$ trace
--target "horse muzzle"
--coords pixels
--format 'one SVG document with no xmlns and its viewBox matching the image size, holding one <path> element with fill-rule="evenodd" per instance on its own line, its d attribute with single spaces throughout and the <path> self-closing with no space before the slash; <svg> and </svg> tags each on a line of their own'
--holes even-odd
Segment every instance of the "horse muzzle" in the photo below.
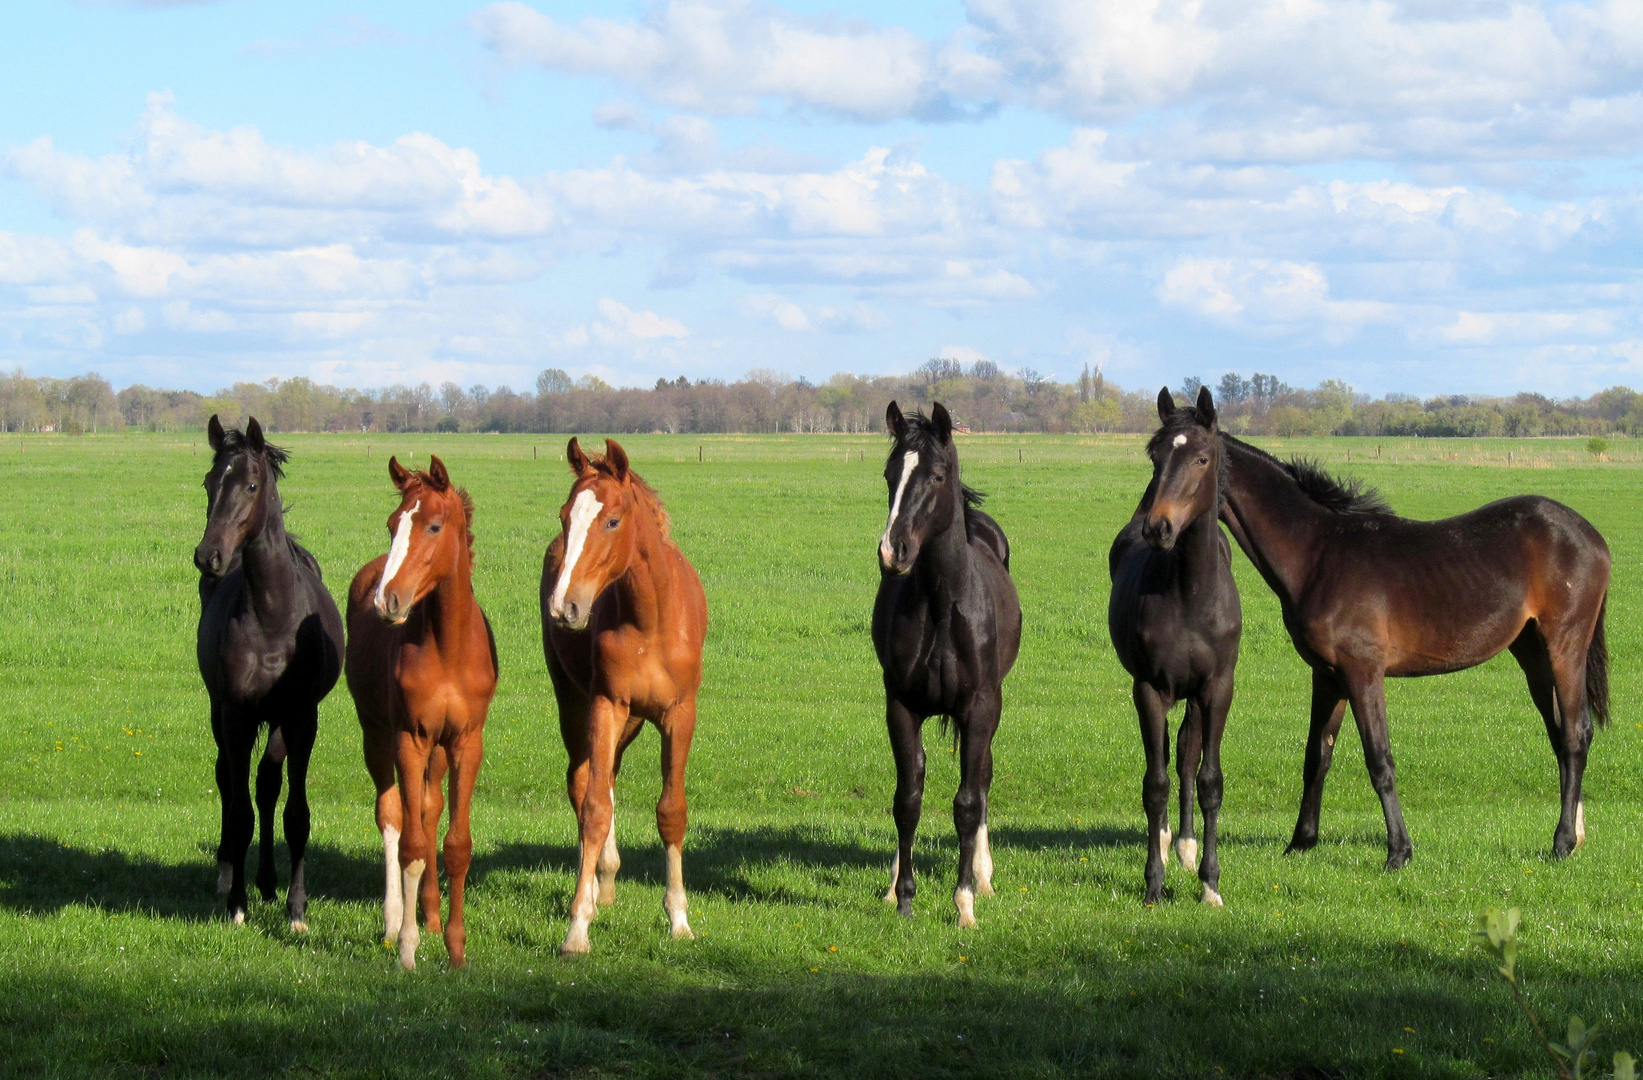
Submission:
<svg viewBox="0 0 1643 1080">
<path fill-rule="evenodd" d="M 550 600 L 548 613 L 553 622 L 561 628 L 573 631 L 580 631 L 586 629 L 591 615 L 591 601 L 566 598 L 562 601 Z"/>
<path fill-rule="evenodd" d="M 396 590 L 384 590 L 373 603 L 374 610 L 387 623 L 397 626 L 405 623 L 413 605 L 401 598 Z"/>
<path fill-rule="evenodd" d="M 1147 518 L 1142 525 L 1143 538 L 1154 550 L 1171 551 L 1178 537 L 1178 531 L 1169 517 Z"/>
<path fill-rule="evenodd" d="M 888 534 L 881 539 L 878 551 L 879 561 L 882 571 L 904 576 L 910 573 L 916 560 L 917 550 L 905 538 L 892 542 Z"/>
<path fill-rule="evenodd" d="M 226 562 L 221 546 L 202 541 L 196 548 L 194 555 L 194 563 L 197 569 L 204 575 L 215 578 L 222 575 Z"/>
</svg>

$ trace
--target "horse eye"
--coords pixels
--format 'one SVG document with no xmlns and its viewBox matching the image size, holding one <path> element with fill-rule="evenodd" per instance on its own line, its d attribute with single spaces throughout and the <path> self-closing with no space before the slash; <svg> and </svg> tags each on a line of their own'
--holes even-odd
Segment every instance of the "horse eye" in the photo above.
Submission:
<svg viewBox="0 0 1643 1080">
<path fill-rule="evenodd" d="M 258 483 L 252 482 L 248 487 L 248 491 L 255 493 L 258 489 Z"/>
<path fill-rule="evenodd" d="M 428 525 L 428 532 L 431 534 L 436 534 L 440 532 L 442 528 L 442 523 L 436 522 Z"/>
<path fill-rule="evenodd" d="M 613 517 L 608 519 L 605 526 L 606 530 L 612 530 L 618 527 L 620 520 L 621 519 Z"/>
<path fill-rule="evenodd" d="M 1197 460 L 1197 464 L 1201 466 L 1208 464 L 1208 458 L 1204 456 L 1200 456 Z"/>
</svg>

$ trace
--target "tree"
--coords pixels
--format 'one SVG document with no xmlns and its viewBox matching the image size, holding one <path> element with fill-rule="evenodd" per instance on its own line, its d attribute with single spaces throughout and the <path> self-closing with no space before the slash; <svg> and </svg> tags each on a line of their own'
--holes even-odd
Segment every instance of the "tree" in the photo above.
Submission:
<svg viewBox="0 0 1643 1080">
<path fill-rule="evenodd" d="M 569 393 L 574 387 L 573 381 L 567 373 L 560 369 L 550 367 L 539 374 L 536 381 L 536 391 L 538 395 L 560 394 Z"/>
</svg>

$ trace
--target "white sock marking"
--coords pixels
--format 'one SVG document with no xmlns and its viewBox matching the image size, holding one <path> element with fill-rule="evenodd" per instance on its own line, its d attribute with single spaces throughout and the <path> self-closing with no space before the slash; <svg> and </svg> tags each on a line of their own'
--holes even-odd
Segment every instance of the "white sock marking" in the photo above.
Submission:
<svg viewBox="0 0 1643 1080">
<path fill-rule="evenodd" d="M 1577 810 L 1575 824 L 1575 845 L 1577 848 L 1583 844 L 1586 835 L 1586 831 L 1584 817 L 1584 806 L 1583 799 L 1577 803 Z"/>
<path fill-rule="evenodd" d="M 398 939 L 404 910 L 398 852 L 400 833 L 398 829 L 388 824 L 383 830 L 384 856 L 385 863 L 384 940 L 390 942 Z"/>
<path fill-rule="evenodd" d="M 604 507 L 589 488 L 578 493 L 573 503 L 567 528 L 564 556 L 561 572 L 550 599 L 549 612 L 552 617 L 559 617 L 562 613 L 565 599 L 574 569 L 583 551 L 589 529 Z"/>
<path fill-rule="evenodd" d="M 890 885 L 883 899 L 886 904 L 893 905 L 898 903 L 896 892 L 896 887 L 899 875 L 899 849 L 894 853 L 890 874 Z"/>
<path fill-rule="evenodd" d="M 974 914 L 974 894 L 972 890 L 960 888 L 955 891 L 954 901 L 958 911 L 958 926 L 962 929 L 975 928 L 978 924 Z"/>
<path fill-rule="evenodd" d="M 906 452 L 903 456 L 903 466 L 889 513 L 887 524 L 879 546 L 879 552 L 882 563 L 888 563 L 893 559 L 894 555 L 890 542 L 890 533 L 899 515 L 900 504 L 906 487 L 912 474 L 919 463 L 919 455 L 915 452 Z"/>
<path fill-rule="evenodd" d="M 401 513 L 374 600 L 374 605 L 379 613 L 385 610 L 385 590 L 402 566 L 409 550 L 413 527 L 413 519 L 420 506 L 420 498 L 410 510 Z"/>
<path fill-rule="evenodd" d="M 1196 839 L 1184 837 L 1177 841 L 1176 850 L 1182 865 L 1187 871 L 1196 871 L 1198 864 L 1198 843 Z"/>
<path fill-rule="evenodd" d="M 688 924 L 687 917 L 688 901 L 682 876 L 682 852 L 680 846 L 670 845 L 666 848 L 668 883 L 664 899 L 664 906 L 670 920 L 670 930 L 673 938 L 693 940 L 695 936 Z"/>
<path fill-rule="evenodd" d="M 1218 892 L 1206 885 L 1204 886 L 1201 898 L 1201 902 L 1206 905 L 1219 908 L 1224 906 L 1224 901 Z"/>
<path fill-rule="evenodd" d="M 1167 825 L 1160 829 L 1159 834 L 1159 842 L 1160 852 L 1164 859 L 1167 868 L 1167 857 L 1170 847 L 1172 838 L 1172 834 Z"/>
<path fill-rule="evenodd" d="M 993 865 L 990 849 L 988 827 L 984 822 L 978 828 L 972 866 L 977 886 L 977 892 L 984 897 L 994 895 L 994 890 L 992 885 Z"/>
<path fill-rule="evenodd" d="M 399 930 L 399 955 L 401 967 L 406 970 L 414 970 L 416 965 L 416 953 L 420 938 L 416 915 L 416 901 L 419 891 L 420 881 L 426 865 L 424 860 L 416 860 L 405 867 L 403 874 L 403 895 L 409 902 Z"/>
<path fill-rule="evenodd" d="M 614 881 L 620 866 L 620 858 L 616 843 L 614 811 L 614 792 L 612 792 L 612 821 L 597 867 L 599 882 L 599 904 L 608 905 L 614 902 Z"/>
</svg>

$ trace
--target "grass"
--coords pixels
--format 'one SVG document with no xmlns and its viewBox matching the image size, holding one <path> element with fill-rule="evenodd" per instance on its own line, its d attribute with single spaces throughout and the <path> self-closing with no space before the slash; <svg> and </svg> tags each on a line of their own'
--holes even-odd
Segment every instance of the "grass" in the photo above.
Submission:
<svg viewBox="0 0 1643 1080">
<path fill-rule="evenodd" d="M 205 452 L 194 436 L 0 440 L 1 707 L 11 736 L 0 769 L 0 1062 L 18 1076 L 1142 1076 L 1492 1076 L 1547 1073 L 1508 997 L 1468 934 L 1486 904 L 1523 907 L 1523 976 L 1543 1014 L 1603 1023 L 1613 1048 L 1643 1048 L 1643 950 L 1634 931 L 1643 900 L 1643 714 L 1638 713 L 1642 458 L 1625 442 L 1597 461 L 1577 442 L 1379 440 L 1261 441 L 1279 453 L 1310 452 L 1379 484 L 1402 514 L 1435 518 L 1522 490 L 1550 494 L 1586 514 L 1608 537 L 1617 567 L 1608 610 L 1615 724 L 1598 735 L 1586 781 L 1588 844 L 1563 863 L 1548 858 L 1556 811 L 1556 767 L 1520 674 L 1508 657 L 1448 678 L 1389 683 L 1393 744 L 1416 858 L 1402 873 L 1384 874 L 1384 828 L 1352 734 L 1344 734 L 1315 852 L 1283 858 L 1299 795 L 1309 685 L 1270 594 L 1237 554 L 1246 623 L 1238 690 L 1225 742 L 1221 912 L 1199 908 L 1195 880 L 1174 866 L 1166 904 L 1143 909 L 1139 742 L 1127 684 L 1105 634 L 1105 551 L 1147 480 L 1138 437 L 969 437 L 961 445 L 967 476 L 1011 536 L 1027 628 L 997 741 L 992 816 L 999 897 L 979 904 L 980 930 L 958 932 L 949 900 L 957 862 L 949 808 L 958 770 L 933 725 L 916 918 L 902 921 L 880 903 L 892 847 L 892 770 L 868 628 L 883 510 L 882 441 L 872 437 L 634 437 L 623 445 L 670 505 L 676 538 L 703 575 L 712 614 L 684 863 L 697 942 L 666 939 L 662 860 L 650 809 L 660 788 L 653 734 L 630 752 L 617 803 L 624 862 L 617 903 L 594 924 L 592 958 L 560 960 L 576 843 L 536 613 L 541 554 L 568 486 L 559 439 L 541 436 L 290 436 L 289 524 L 319 556 L 334 593 L 388 543 L 388 452 L 419 464 L 436 451 L 477 501 L 478 592 L 496 627 L 502 669 L 474 811 L 475 857 L 468 904 L 470 970 L 448 973 L 440 940 L 424 937 L 419 971 L 403 975 L 380 943 L 380 851 L 350 698 L 341 686 L 324 704 L 314 762 L 309 935 L 292 937 L 279 904 L 254 903 L 248 927 L 226 926 L 213 888 L 217 814 L 206 703 L 192 654 L 197 607 L 190 554 L 203 526 Z"/>
</svg>

